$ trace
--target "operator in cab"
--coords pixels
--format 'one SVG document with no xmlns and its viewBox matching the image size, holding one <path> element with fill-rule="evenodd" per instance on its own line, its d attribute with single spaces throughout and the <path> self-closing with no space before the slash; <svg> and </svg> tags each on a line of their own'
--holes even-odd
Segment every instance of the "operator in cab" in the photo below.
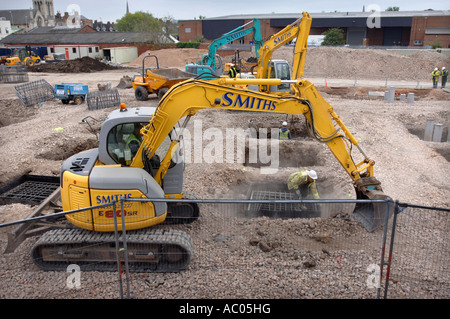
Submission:
<svg viewBox="0 0 450 319">
<path fill-rule="evenodd" d="M 126 154 L 128 154 L 128 150 L 130 154 L 131 155 L 125 156 L 127 166 L 128 165 L 129 165 L 136 154 L 141 144 L 141 140 L 142 138 L 140 133 L 141 125 L 137 123 L 133 123 L 135 124 L 125 124 L 128 125 L 134 125 L 134 129 L 132 133 L 127 137 L 126 144 Z"/>
<path fill-rule="evenodd" d="M 287 184 L 289 191 L 296 193 L 299 199 L 306 199 L 312 195 L 313 199 L 320 199 L 316 184 L 316 181 L 318 177 L 316 171 L 312 170 L 305 170 L 307 169 L 301 171 L 293 173 L 289 177 Z"/>
</svg>

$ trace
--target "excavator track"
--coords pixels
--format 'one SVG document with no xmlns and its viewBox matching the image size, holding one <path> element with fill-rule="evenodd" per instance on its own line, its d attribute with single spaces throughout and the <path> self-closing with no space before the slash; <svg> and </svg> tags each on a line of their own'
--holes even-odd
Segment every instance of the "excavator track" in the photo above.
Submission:
<svg viewBox="0 0 450 319">
<path fill-rule="evenodd" d="M 70 229 L 60 229 L 48 231 L 36 242 L 31 251 L 31 256 L 34 263 L 42 269 L 50 271 L 66 271 L 69 264 L 77 264 L 83 271 L 117 271 L 117 255 L 115 234 L 94 232 L 81 229 L 74 228 Z M 131 231 L 127 232 L 126 236 L 129 272 L 177 272 L 186 268 L 189 264 L 193 254 L 193 245 L 191 237 L 185 232 L 177 230 L 149 229 L 150 230 Z M 126 261 L 122 254 L 121 262 Z M 122 243 L 121 237 L 118 242 Z"/>
</svg>

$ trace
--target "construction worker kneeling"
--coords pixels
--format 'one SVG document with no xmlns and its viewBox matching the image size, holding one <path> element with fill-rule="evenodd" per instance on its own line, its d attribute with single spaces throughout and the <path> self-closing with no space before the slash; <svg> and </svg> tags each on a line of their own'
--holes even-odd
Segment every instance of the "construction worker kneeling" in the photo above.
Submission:
<svg viewBox="0 0 450 319">
<path fill-rule="evenodd" d="M 313 199 L 320 199 L 316 184 L 316 181 L 318 177 L 316 172 L 313 170 L 301 170 L 303 171 L 296 172 L 290 175 L 287 184 L 289 191 L 296 193 L 298 199 L 307 199 L 313 197 Z"/>
</svg>

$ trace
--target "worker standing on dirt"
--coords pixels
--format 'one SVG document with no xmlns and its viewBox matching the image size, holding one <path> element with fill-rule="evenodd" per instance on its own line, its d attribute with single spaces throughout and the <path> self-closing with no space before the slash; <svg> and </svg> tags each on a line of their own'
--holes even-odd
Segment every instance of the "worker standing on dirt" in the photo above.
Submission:
<svg viewBox="0 0 450 319">
<path fill-rule="evenodd" d="M 307 169 L 301 171 L 293 173 L 289 177 L 287 185 L 289 190 L 292 192 L 293 190 L 297 194 L 299 199 L 304 199 L 308 197 L 309 192 L 311 193 L 314 199 L 320 199 L 315 181 L 316 181 L 318 177 L 316 172 L 313 170 L 305 170 Z"/>
<path fill-rule="evenodd" d="M 229 69 L 229 74 L 230 78 L 236 78 L 238 71 L 237 73 L 237 69 L 236 69 L 234 64 L 231 64 L 230 71 Z"/>
<path fill-rule="evenodd" d="M 441 71 L 442 79 L 442 88 L 445 88 L 448 76 L 448 70 L 444 67 L 442 67 L 442 73 Z"/>
<path fill-rule="evenodd" d="M 287 124 L 288 124 L 285 120 L 282 124 L 282 128 L 279 129 L 279 139 L 282 140 L 287 140 L 292 138 L 290 130 L 287 128 Z"/>
<path fill-rule="evenodd" d="M 436 67 L 432 73 L 431 74 L 433 82 L 433 88 L 437 88 L 439 80 L 440 74 L 440 72 L 438 68 Z"/>
</svg>

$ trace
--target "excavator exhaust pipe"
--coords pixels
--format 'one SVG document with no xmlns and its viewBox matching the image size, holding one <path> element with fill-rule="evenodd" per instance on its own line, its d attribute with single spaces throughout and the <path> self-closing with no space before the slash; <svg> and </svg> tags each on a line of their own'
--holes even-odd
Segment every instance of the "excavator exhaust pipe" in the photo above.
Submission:
<svg viewBox="0 0 450 319">
<path fill-rule="evenodd" d="M 360 178 L 355 184 L 357 199 L 383 200 L 382 202 L 366 203 L 358 203 L 353 212 L 355 218 L 368 232 L 372 232 L 386 224 L 386 221 L 392 216 L 394 208 L 388 196 L 384 194 L 381 188 L 381 183 L 374 177 Z"/>
</svg>

